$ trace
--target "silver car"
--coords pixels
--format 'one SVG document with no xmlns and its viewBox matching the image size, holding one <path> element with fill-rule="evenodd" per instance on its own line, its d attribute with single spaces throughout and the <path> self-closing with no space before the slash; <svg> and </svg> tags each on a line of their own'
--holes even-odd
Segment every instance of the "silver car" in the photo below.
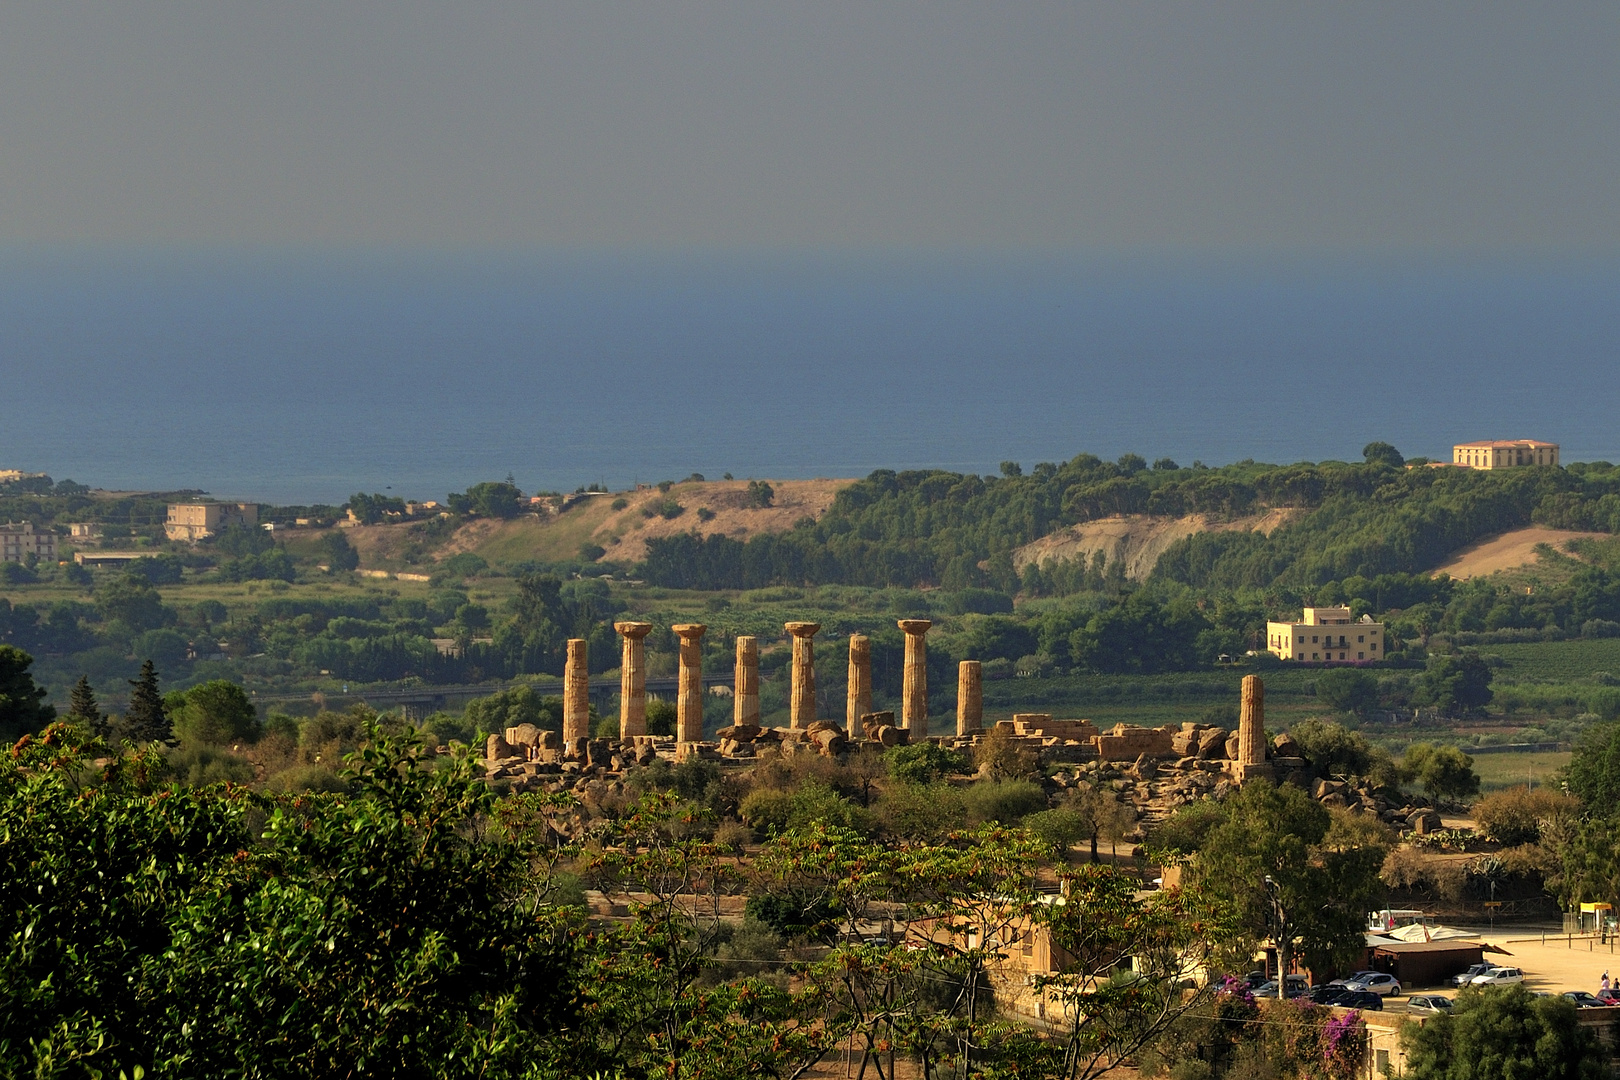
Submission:
<svg viewBox="0 0 1620 1080">
<path fill-rule="evenodd" d="M 1376 993 L 1383 997 L 1400 994 L 1403 988 L 1393 975 L 1381 972 L 1362 975 L 1347 982 L 1346 988 L 1352 990 L 1363 990 Z"/>
<path fill-rule="evenodd" d="M 1454 1005 L 1452 999 L 1439 995 L 1413 995 L 1407 1002 L 1407 1011 L 1431 1015 L 1437 1015 L 1450 1012 Z"/>
</svg>

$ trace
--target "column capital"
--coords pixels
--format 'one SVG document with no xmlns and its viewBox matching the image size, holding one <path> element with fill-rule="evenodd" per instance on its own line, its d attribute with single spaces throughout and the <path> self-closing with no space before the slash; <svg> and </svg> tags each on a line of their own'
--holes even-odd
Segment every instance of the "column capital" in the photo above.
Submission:
<svg viewBox="0 0 1620 1080">
<path fill-rule="evenodd" d="M 795 637 L 810 637 L 817 633 L 821 628 L 820 624 L 808 622 L 797 621 L 784 623 L 786 632 Z"/>
<path fill-rule="evenodd" d="M 926 633 L 931 627 L 931 620 L 915 619 L 902 619 L 897 622 L 898 627 L 907 634 L 919 636 Z"/>
<path fill-rule="evenodd" d="M 624 622 L 615 622 L 613 626 L 616 632 L 627 638 L 634 639 L 640 639 L 646 637 L 653 628 L 653 623 L 626 621 Z"/>
<path fill-rule="evenodd" d="M 672 632 L 683 639 L 696 640 L 703 636 L 707 628 L 705 624 L 676 624 L 671 627 Z"/>
</svg>

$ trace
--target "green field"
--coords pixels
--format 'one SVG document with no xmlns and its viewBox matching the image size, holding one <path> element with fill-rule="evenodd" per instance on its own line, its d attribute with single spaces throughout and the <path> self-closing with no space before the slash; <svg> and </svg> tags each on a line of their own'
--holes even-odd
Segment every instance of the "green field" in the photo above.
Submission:
<svg viewBox="0 0 1620 1080">
<path fill-rule="evenodd" d="M 1477 647 L 1482 654 L 1500 656 L 1508 665 L 1498 673 L 1498 681 L 1514 683 L 1538 682 L 1551 683 L 1590 683 L 1592 675 L 1599 672 L 1620 673 L 1620 638 L 1484 645 Z"/>
<path fill-rule="evenodd" d="M 1474 754 L 1474 772 L 1480 777 L 1482 793 L 1530 783 L 1539 786 L 1553 781 L 1557 771 L 1568 765 L 1572 755 L 1568 752 L 1547 752 L 1516 754 Z"/>
</svg>

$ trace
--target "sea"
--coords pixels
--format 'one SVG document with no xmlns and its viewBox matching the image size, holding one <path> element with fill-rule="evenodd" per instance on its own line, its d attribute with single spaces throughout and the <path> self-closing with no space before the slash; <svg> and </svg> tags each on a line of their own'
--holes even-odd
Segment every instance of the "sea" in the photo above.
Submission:
<svg viewBox="0 0 1620 1080">
<path fill-rule="evenodd" d="M 219 497 L 285 504 L 339 503 L 358 490 L 427 500 L 508 475 L 529 493 L 598 484 L 614 489 L 691 475 L 775 478 L 858 477 L 880 468 L 991 472 L 1089 453 L 1205 462 L 1355 460 L 1370 440 L 1393 442 L 1407 456 L 1447 457 L 1455 441 L 1529 437 L 1562 443 L 1564 460 L 1620 460 L 1620 259 L 1369 258 L 951 254 L 740 254 L 31 249 L 0 252 L 0 465 L 119 490 L 201 489 Z"/>
</svg>

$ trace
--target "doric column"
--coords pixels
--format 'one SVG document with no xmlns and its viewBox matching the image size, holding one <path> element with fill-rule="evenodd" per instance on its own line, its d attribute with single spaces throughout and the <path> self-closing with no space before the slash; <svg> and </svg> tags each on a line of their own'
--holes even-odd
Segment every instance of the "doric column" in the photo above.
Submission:
<svg viewBox="0 0 1620 1080">
<path fill-rule="evenodd" d="M 1255 675 L 1247 675 L 1242 679 L 1239 727 L 1238 764 L 1245 767 L 1264 764 L 1266 760 L 1266 738 L 1264 728 L 1264 691 L 1262 679 Z"/>
<path fill-rule="evenodd" d="M 588 642 L 584 639 L 568 639 L 567 646 L 563 701 L 563 740 L 589 738 Z"/>
<path fill-rule="evenodd" d="M 758 663 L 759 655 L 757 638 L 750 636 L 739 636 L 736 640 L 736 656 L 734 686 L 734 726 L 758 726 L 760 722 L 759 681 Z"/>
<path fill-rule="evenodd" d="M 703 690 L 701 672 L 701 639 L 706 630 L 704 624 L 679 624 L 672 626 L 672 631 L 680 637 L 677 712 L 677 742 L 684 743 L 701 741 L 703 732 Z"/>
<path fill-rule="evenodd" d="M 924 738 L 928 733 L 927 679 L 925 634 L 931 626 L 931 620 L 898 620 L 898 626 L 905 634 L 902 706 L 902 724 L 910 733 L 914 740 Z"/>
<path fill-rule="evenodd" d="M 621 669 L 620 738 L 625 739 L 646 734 L 646 709 L 644 640 L 654 626 L 649 622 L 616 622 L 613 627 L 623 638 Z"/>
<path fill-rule="evenodd" d="M 872 711 L 872 696 L 870 639 L 864 635 L 852 635 L 849 640 L 848 684 L 847 693 L 846 726 L 852 737 L 860 731 L 861 717 Z"/>
<path fill-rule="evenodd" d="M 982 711 L 982 674 L 980 660 L 963 660 L 959 664 L 957 703 L 957 736 L 964 736 L 979 732 L 983 728 Z"/>
<path fill-rule="evenodd" d="M 812 636 L 821 629 L 819 624 L 804 622 L 790 622 L 785 624 L 785 629 L 793 637 L 790 710 L 790 727 L 798 729 L 807 728 L 816 718 L 815 678 Z"/>
</svg>

